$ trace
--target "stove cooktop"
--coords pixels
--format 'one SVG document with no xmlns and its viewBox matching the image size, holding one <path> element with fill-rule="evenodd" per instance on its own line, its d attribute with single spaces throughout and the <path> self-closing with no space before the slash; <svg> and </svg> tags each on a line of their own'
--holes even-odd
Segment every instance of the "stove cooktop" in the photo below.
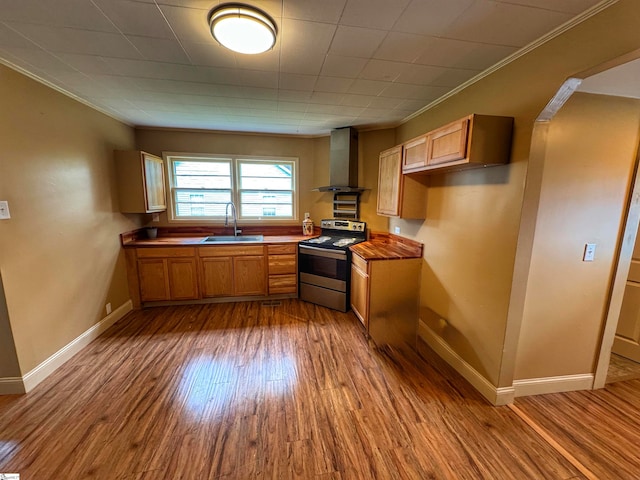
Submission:
<svg viewBox="0 0 640 480">
<path fill-rule="evenodd" d="M 301 241 L 300 244 L 319 248 L 323 248 L 347 250 L 349 246 L 362 242 L 366 240 L 366 222 L 338 219 L 321 220 L 322 231 L 321 229 L 321 236 Z"/>
<path fill-rule="evenodd" d="M 361 242 L 365 240 L 364 238 L 349 237 L 335 236 L 321 235 L 323 236 L 313 238 L 306 240 L 301 241 L 300 243 L 318 247 L 322 247 L 327 248 L 331 246 L 338 247 L 347 247 L 354 244 Z"/>
</svg>

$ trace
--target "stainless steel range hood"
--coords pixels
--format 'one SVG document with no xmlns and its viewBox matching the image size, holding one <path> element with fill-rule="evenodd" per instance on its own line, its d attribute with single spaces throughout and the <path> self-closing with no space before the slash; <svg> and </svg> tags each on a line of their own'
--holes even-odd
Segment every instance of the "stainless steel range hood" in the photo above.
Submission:
<svg viewBox="0 0 640 480">
<path fill-rule="evenodd" d="M 315 191 L 340 193 L 365 191 L 365 188 L 357 187 L 358 181 L 358 131 L 352 127 L 343 127 L 345 128 L 336 129 L 331 132 L 330 149 L 330 185 L 316 188 Z"/>
</svg>

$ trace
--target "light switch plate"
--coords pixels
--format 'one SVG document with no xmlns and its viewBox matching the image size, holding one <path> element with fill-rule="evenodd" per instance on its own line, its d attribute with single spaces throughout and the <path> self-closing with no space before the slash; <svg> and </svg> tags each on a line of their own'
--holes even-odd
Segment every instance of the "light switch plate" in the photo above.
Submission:
<svg viewBox="0 0 640 480">
<path fill-rule="evenodd" d="M 0 201 L 0 220 L 5 219 L 10 219 L 10 213 L 8 203 L 8 201 Z"/>
<path fill-rule="evenodd" d="M 583 257 L 583 261 L 586 262 L 590 262 L 594 261 L 595 255 L 596 244 L 594 243 L 586 243 L 585 246 Z"/>
</svg>

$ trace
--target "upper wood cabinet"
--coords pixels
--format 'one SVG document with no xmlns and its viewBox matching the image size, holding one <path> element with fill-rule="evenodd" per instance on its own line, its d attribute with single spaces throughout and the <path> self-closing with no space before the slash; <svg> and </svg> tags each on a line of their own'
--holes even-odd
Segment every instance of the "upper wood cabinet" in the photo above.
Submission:
<svg viewBox="0 0 640 480">
<path fill-rule="evenodd" d="M 436 165 L 448 162 L 464 159 L 466 156 L 469 120 L 468 118 L 464 118 L 431 132 L 429 136 L 429 142 L 427 158 L 427 165 Z"/>
<path fill-rule="evenodd" d="M 426 215 L 426 188 L 418 180 L 402 175 L 403 151 L 403 146 L 397 146 L 380 153 L 379 160 L 378 194 L 377 203 L 377 214 L 387 216 L 395 216 L 403 218 L 424 219 Z"/>
<path fill-rule="evenodd" d="M 119 199 L 120 211 L 126 213 L 153 213 L 166 211 L 166 197 L 163 159 L 145 152 L 137 151 L 115 151 L 116 177 Z"/>
<path fill-rule="evenodd" d="M 405 150 L 402 173 L 426 175 L 442 173 L 449 171 L 504 164 L 509 163 L 513 125 L 513 117 L 508 117 L 473 114 L 425 134 L 404 144 L 405 149 L 421 138 L 425 137 L 425 145 L 421 149 L 420 156 L 424 151 L 424 161 L 421 163 L 416 160 L 406 161 L 407 154 Z"/>
<path fill-rule="evenodd" d="M 423 169 L 427 165 L 428 145 L 429 139 L 427 134 L 425 134 L 408 141 L 403 144 L 402 157 L 402 171 L 406 172 Z"/>
</svg>

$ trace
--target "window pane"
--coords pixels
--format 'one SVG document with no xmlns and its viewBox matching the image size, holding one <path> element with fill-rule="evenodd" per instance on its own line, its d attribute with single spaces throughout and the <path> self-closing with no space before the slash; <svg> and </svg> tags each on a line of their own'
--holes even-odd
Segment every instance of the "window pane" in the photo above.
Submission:
<svg viewBox="0 0 640 480">
<path fill-rule="evenodd" d="M 226 204 L 231 201 L 231 193 L 229 190 L 223 191 L 206 191 L 198 190 L 194 191 L 182 190 L 175 191 L 175 199 L 176 215 L 179 217 L 198 216 L 219 217 L 223 217 L 225 213 Z"/>
<path fill-rule="evenodd" d="M 216 188 L 231 189 L 231 167 L 229 161 L 219 160 L 205 161 L 173 161 L 174 181 L 174 186 L 180 188 Z"/>
<path fill-rule="evenodd" d="M 265 178 L 242 177 L 241 182 L 241 189 L 281 190 L 292 190 L 292 184 L 291 179 Z"/>
<path fill-rule="evenodd" d="M 295 161 L 267 159 L 241 159 L 223 156 L 216 157 L 176 155 L 169 157 L 173 207 L 173 218 L 184 220 L 189 218 L 216 219 L 224 218 L 226 205 L 231 201 L 237 201 L 238 218 L 253 219 L 269 218 L 292 219 L 295 212 Z"/>
<path fill-rule="evenodd" d="M 292 192 L 264 192 L 250 191 L 248 192 L 241 192 L 241 202 L 240 209 L 242 217 L 293 217 L 293 196 Z"/>
<path fill-rule="evenodd" d="M 287 190 L 292 190 L 293 169 L 291 164 L 281 163 L 240 163 L 240 189 Z"/>
</svg>

